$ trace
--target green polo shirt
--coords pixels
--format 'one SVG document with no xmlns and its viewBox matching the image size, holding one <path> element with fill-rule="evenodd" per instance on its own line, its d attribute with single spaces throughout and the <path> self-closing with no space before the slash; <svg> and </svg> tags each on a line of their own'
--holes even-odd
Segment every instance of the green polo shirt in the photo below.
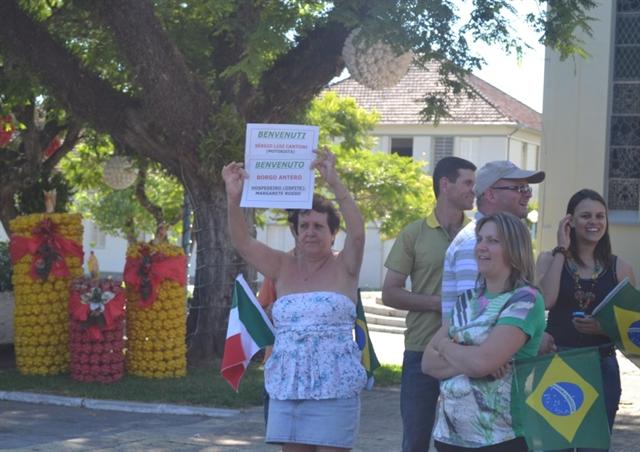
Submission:
<svg viewBox="0 0 640 452">
<path fill-rule="evenodd" d="M 430 212 L 426 219 L 416 221 L 406 226 L 399 234 L 385 262 L 385 267 L 401 274 L 408 275 L 411 281 L 411 292 L 426 295 L 440 295 L 442 278 L 444 256 L 451 240 L 446 230 L 440 226 L 434 212 Z M 441 313 L 434 311 L 415 312 L 409 311 L 406 318 L 405 345 L 405 350 L 412 351 L 423 351 L 431 338 L 441 326 Z M 470 221 L 465 215 L 464 225 Z"/>
</svg>

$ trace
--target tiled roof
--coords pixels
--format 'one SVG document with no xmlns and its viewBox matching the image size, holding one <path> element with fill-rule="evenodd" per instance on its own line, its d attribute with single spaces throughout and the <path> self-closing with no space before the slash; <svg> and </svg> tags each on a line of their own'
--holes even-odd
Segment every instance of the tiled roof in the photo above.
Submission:
<svg viewBox="0 0 640 452">
<path fill-rule="evenodd" d="M 349 78 L 330 86 L 329 89 L 336 92 L 341 96 L 354 97 L 360 106 L 368 110 L 375 110 L 381 114 L 380 124 L 420 124 L 425 122 L 420 112 L 425 106 L 424 97 L 429 93 L 439 90 L 440 86 L 436 63 L 430 63 L 424 67 L 412 65 L 406 75 L 394 86 L 381 90 L 372 90 Z M 451 96 L 449 107 L 450 117 L 442 118 L 441 124 L 471 124 L 475 125 L 494 124 L 512 124 L 541 131 L 541 114 L 474 75 L 469 75 L 467 80 L 477 95 L 473 98 L 469 98 L 466 93 Z"/>
</svg>

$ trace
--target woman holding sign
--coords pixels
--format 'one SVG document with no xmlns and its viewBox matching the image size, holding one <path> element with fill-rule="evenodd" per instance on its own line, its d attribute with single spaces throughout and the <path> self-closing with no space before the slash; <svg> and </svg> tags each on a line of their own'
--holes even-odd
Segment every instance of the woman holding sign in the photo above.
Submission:
<svg viewBox="0 0 640 452">
<path fill-rule="evenodd" d="M 335 156 L 327 150 L 319 150 L 311 167 L 318 170 L 338 202 L 346 227 L 346 237 L 343 250 L 334 254 L 332 246 L 339 228 L 340 216 L 329 201 L 318 195 L 314 196 L 312 209 L 294 211 L 291 221 L 297 235 L 295 255 L 273 249 L 251 237 L 239 205 L 245 180 L 248 176 L 241 163 L 232 162 L 222 169 L 227 192 L 229 229 L 232 242 L 240 255 L 266 277 L 274 281 L 278 297 L 271 311 L 276 334 L 272 355 L 265 364 L 265 384 L 270 400 L 266 439 L 270 443 L 283 443 L 283 451 L 346 450 L 353 448 L 358 428 L 360 409 L 359 395 L 366 382 L 366 373 L 360 362 L 360 353 L 352 335 L 356 314 L 357 288 L 365 241 L 364 222 L 355 202 L 339 178 L 335 168 Z"/>
<path fill-rule="evenodd" d="M 612 429 L 621 393 L 620 375 L 614 347 L 595 318 L 590 317 L 591 312 L 616 285 L 626 277 L 635 286 L 634 270 L 630 264 L 612 253 L 608 227 L 608 216 L 606 202 L 599 193 L 589 189 L 582 189 L 573 195 L 569 201 L 565 215 L 560 222 L 557 233 L 557 246 L 550 252 L 541 253 L 537 265 L 537 274 L 544 297 L 546 307 L 549 311 L 547 331 L 553 336 L 558 349 L 598 346 L 600 350 L 604 397 L 610 429 Z"/>
</svg>

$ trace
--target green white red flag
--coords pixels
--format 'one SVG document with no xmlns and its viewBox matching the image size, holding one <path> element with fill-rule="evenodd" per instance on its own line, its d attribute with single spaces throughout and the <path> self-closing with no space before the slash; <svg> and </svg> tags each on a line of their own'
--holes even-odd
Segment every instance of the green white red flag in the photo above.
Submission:
<svg viewBox="0 0 640 452">
<path fill-rule="evenodd" d="M 221 374 L 237 392 L 242 377 L 252 357 L 261 349 L 274 343 L 274 333 L 272 325 L 249 286 L 241 274 L 235 280 L 230 314 L 229 318 L 225 345 L 221 368 Z"/>
</svg>

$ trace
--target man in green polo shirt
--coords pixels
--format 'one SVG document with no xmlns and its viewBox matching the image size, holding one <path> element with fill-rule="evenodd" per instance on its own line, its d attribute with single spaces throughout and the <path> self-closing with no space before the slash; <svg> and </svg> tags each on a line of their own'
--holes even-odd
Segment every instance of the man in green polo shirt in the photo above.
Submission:
<svg viewBox="0 0 640 452">
<path fill-rule="evenodd" d="M 421 372 L 421 362 L 424 349 L 431 338 L 441 326 L 441 308 L 440 295 L 444 255 L 452 239 L 468 220 L 463 212 L 472 208 L 474 199 L 475 165 L 468 161 L 457 157 L 445 157 L 438 162 L 433 173 L 433 184 L 436 200 L 435 210 L 426 218 L 409 224 L 400 232 L 385 262 L 387 270 L 382 293 L 383 303 L 388 306 L 409 311 L 406 319 L 405 346 L 401 386 L 401 413 L 403 424 L 403 452 L 428 452 L 439 391 L 439 381 Z M 405 290 L 406 277 L 411 278 L 411 290 Z"/>
</svg>

